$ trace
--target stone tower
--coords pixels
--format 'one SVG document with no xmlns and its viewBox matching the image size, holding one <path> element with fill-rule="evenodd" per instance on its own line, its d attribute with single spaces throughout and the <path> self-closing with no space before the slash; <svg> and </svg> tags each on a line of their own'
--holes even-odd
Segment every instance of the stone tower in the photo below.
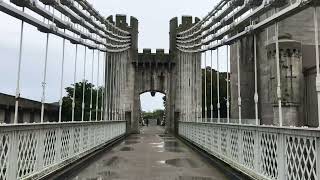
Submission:
<svg viewBox="0 0 320 180">
<path fill-rule="evenodd" d="M 311 20 L 313 19 L 313 9 L 309 8 L 280 22 L 279 23 L 279 41 L 281 85 L 283 120 L 285 126 L 308 126 L 315 127 L 318 125 L 317 120 L 317 108 L 315 76 L 315 55 L 314 26 Z M 257 51 L 258 73 L 259 114 L 261 124 L 268 124 L 277 125 L 279 121 L 278 115 L 277 94 L 276 86 L 277 84 L 275 64 L 275 26 L 272 25 L 257 34 Z M 242 109 L 242 118 L 247 119 L 254 119 L 254 85 L 253 36 L 248 36 L 240 40 L 240 62 Z M 237 54 L 236 45 L 231 45 L 231 113 L 232 118 L 238 118 L 237 69 Z M 261 16 L 258 20 L 262 20 L 270 16 L 271 12 Z"/>
</svg>

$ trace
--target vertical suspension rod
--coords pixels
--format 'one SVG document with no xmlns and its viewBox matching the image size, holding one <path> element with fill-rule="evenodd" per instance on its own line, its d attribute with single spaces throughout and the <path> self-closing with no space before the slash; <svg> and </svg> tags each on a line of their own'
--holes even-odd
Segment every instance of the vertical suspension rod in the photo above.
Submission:
<svg viewBox="0 0 320 180">
<path fill-rule="evenodd" d="M 204 92 L 205 108 L 205 122 L 207 122 L 207 75 L 206 66 L 207 66 L 206 64 L 207 56 L 205 51 L 204 55 L 205 53 L 204 60 L 204 72 L 205 70 L 204 75 Z"/>
<path fill-rule="evenodd" d="M 86 78 L 85 80 L 86 76 L 86 49 L 87 51 L 86 47 L 87 48 L 85 45 L 84 49 L 85 47 L 84 56 L 84 65 L 83 63 L 84 70 L 83 74 L 82 87 L 83 87 L 82 94 L 82 114 L 81 121 L 84 121 L 85 111 L 85 98 L 86 82 Z"/>
<path fill-rule="evenodd" d="M 101 120 L 104 121 L 105 119 L 104 110 L 105 104 L 104 106 L 105 102 L 104 98 L 105 92 L 105 80 L 106 64 L 106 53 L 103 53 L 103 62 L 102 67 L 103 65 L 102 69 L 103 67 L 102 79 L 103 83 L 102 81 L 102 88 L 101 92 L 102 90 L 101 95 L 102 93 L 101 97 L 102 95 L 101 102 Z"/>
<path fill-rule="evenodd" d="M 315 30 L 314 28 L 315 37 L 315 41 L 316 59 L 316 69 L 317 73 L 316 78 L 317 95 L 318 107 L 318 126 L 320 129 L 320 73 L 319 64 L 320 66 L 319 59 L 319 34 L 318 19 L 318 15 L 317 8 L 315 5 L 314 10 L 314 24 Z"/>
<path fill-rule="evenodd" d="M 219 70 L 220 72 L 219 55 L 219 50 L 217 47 L 217 109 L 218 123 L 220 123 L 220 74 Z"/>
<path fill-rule="evenodd" d="M 109 96 L 109 103 L 108 101 L 109 107 L 109 120 L 111 121 L 113 120 L 112 113 L 113 108 L 112 106 L 113 96 L 112 98 L 113 87 L 112 83 L 113 75 L 114 68 L 113 67 L 113 54 L 111 53 L 109 54 L 110 58 L 110 62 L 109 83 L 108 82 L 109 86 L 109 93 L 108 98 Z"/>
<path fill-rule="evenodd" d="M 122 61 L 123 57 L 123 53 L 121 52 L 119 55 L 120 62 L 118 63 L 120 63 L 119 68 L 119 79 L 118 84 L 119 88 L 118 92 L 117 96 L 118 95 L 118 120 L 121 120 L 122 116 L 122 108 L 120 104 L 121 104 L 122 98 L 120 95 L 122 91 L 122 83 L 123 77 L 122 70 L 123 66 Z"/>
<path fill-rule="evenodd" d="M 105 119 L 108 120 L 109 120 L 109 82 L 108 84 L 109 80 L 109 56 L 107 52 L 105 53 L 106 59 L 106 63 L 105 67 L 106 65 L 105 81 L 105 111 L 104 109 L 105 113 Z"/>
<path fill-rule="evenodd" d="M 238 112 L 239 124 L 242 124 L 242 119 L 241 114 L 242 116 L 241 109 L 242 104 L 241 93 L 241 79 L 240 75 L 241 77 L 240 66 L 240 39 L 237 43 L 237 63 L 238 79 Z"/>
<path fill-rule="evenodd" d="M 61 73 L 60 90 L 60 94 L 59 109 L 59 122 L 63 121 L 62 120 L 62 113 L 63 97 L 63 89 L 64 75 L 64 71 L 65 55 L 65 39 L 63 39 L 63 43 L 62 56 Z"/>
<path fill-rule="evenodd" d="M 213 122 L 213 52 L 211 49 L 210 54 L 211 68 L 210 81 L 211 79 L 210 94 L 210 98 L 211 106 L 210 104 L 211 114 L 211 122 Z"/>
<path fill-rule="evenodd" d="M 258 94 L 258 86 L 257 82 L 258 84 L 257 73 L 257 37 L 255 33 L 254 36 L 254 69 L 255 85 L 255 92 L 254 96 L 255 108 L 255 113 L 256 125 L 259 125 L 258 112 L 258 103 L 259 99 Z"/>
<path fill-rule="evenodd" d="M 92 105 L 93 101 L 93 92 L 94 84 L 93 86 L 94 82 L 93 83 L 94 79 L 94 48 L 92 51 L 92 63 L 91 78 L 91 83 L 92 83 L 90 95 L 90 110 L 89 117 L 89 121 L 92 121 L 92 107 L 93 103 Z"/>
<path fill-rule="evenodd" d="M 73 92 L 72 105 L 72 122 L 74 122 L 75 116 L 74 118 L 75 112 L 75 106 L 76 90 L 76 81 L 77 65 L 77 59 L 78 49 L 78 45 L 76 44 L 75 60 L 74 67 L 74 88 Z"/>
<path fill-rule="evenodd" d="M 279 46 L 279 29 L 278 22 L 276 22 L 275 27 L 275 31 L 276 49 L 276 60 L 277 78 L 277 94 L 278 102 L 279 120 L 279 126 L 282 127 L 283 125 L 282 108 L 282 101 L 281 84 L 281 80 L 280 63 Z"/>
<path fill-rule="evenodd" d="M 100 89 L 99 84 L 100 68 L 100 52 L 98 49 L 98 56 L 97 54 L 98 58 L 98 60 L 97 64 L 98 62 L 97 66 L 98 64 L 97 73 L 97 77 L 96 81 L 97 85 L 96 100 L 96 108 L 95 106 L 96 113 L 96 117 L 95 121 L 98 121 L 98 111 L 99 107 L 98 109 L 99 103 L 99 87 Z"/>
<path fill-rule="evenodd" d="M 41 107 L 41 123 L 45 122 L 44 121 L 44 107 L 46 95 L 46 85 L 47 71 L 48 55 L 48 51 L 49 37 L 49 33 L 47 33 L 46 40 L 46 46 L 45 55 L 44 70 L 42 86 L 42 90 Z"/>
<path fill-rule="evenodd" d="M 227 123 L 230 123 L 230 108 L 229 93 L 229 62 L 230 64 L 229 57 L 229 47 L 227 44 L 227 74 L 226 72 L 227 76 L 226 74 L 227 88 L 226 87 L 227 91 L 227 101 L 226 99 L 227 103 Z"/>
<path fill-rule="evenodd" d="M 18 123 L 18 112 L 19 106 L 20 90 L 21 92 L 20 87 L 21 70 L 22 56 L 23 48 L 23 44 L 24 26 L 24 21 L 21 21 L 20 37 L 19 48 L 19 54 L 18 67 L 17 76 L 16 87 L 15 104 L 14 125 Z M 22 9 L 22 12 L 24 12 L 24 6 Z"/>
</svg>

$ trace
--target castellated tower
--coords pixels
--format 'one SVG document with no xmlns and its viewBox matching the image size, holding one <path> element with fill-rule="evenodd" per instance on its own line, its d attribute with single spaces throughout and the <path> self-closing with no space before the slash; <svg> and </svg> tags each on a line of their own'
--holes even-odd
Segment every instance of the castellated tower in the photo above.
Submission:
<svg viewBox="0 0 320 180">
<path fill-rule="evenodd" d="M 182 16 L 181 23 L 182 24 L 178 24 L 178 18 L 173 18 L 170 22 L 170 57 L 175 60 L 176 64 L 174 71 L 174 76 L 173 87 L 175 87 L 175 92 L 173 98 L 171 98 L 175 100 L 174 109 L 174 121 L 176 124 L 178 120 L 194 121 L 198 118 L 201 118 L 201 95 L 202 91 L 201 76 L 201 53 L 184 52 L 177 49 L 176 44 L 177 39 L 176 38 L 178 33 L 184 31 L 188 29 L 197 23 L 200 19 L 189 16 Z"/>
<path fill-rule="evenodd" d="M 318 126 L 317 115 L 316 80 L 315 82 L 316 73 L 315 46 L 313 16 L 313 8 L 309 8 L 297 14 L 279 22 L 279 45 L 280 67 L 283 121 L 283 126 L 309 126 L 314 127 Z M 261 124 L 274 125 L 278 125 L 279 119 L 278 115 L 277 92 L 276 53 L 275 38 L 275 26 L 272 25 L 257 34 L 257 51 L 258 73 L 259 114 Z M 240 40 L 240 67 L 242 107 L 242 119 L 254 119 L 254 54 L 253 37 L 249 36 Z M 231 113 L 232 118 L 238 118 L 237 67 L 237 44 L 232 44 L 231 49 Z M 274 12 L 270 12 L 257 19 L 260 21 L 270 16 Z"/>
<path fill-rule="evenodd" d="M 135 68 L 132 63 L 138 59 L 138 29 L 139 21 L 134 17 L 130 16 L 130 25 L 126 15 L 116 15 L 114 19 L 113 16 L 109 16 L 107 19 L 118 27 L 129 32 L 131 36 L 131 48 L 126 52 L 125 59 L 127 59 L 122 62 L 127 64 L 124 65 L 127 76 L 126 81 L 121 81 L 123 89 L 121 96 L 121 109 L 124 113 L 126 117 L 124 117 L 127 122 L 127 133 L 139 133 L 139 128 L 140 106 L 140 102 L 136 103 L 134 100 L 135 96 L 134 92 L 135 82 L 134 75 L 135 77 Z M 110 88 L 105 92 L 107 92 L 107 96 L 112 96 L 113 86 L 112 82 L 110 78 L 111 77 L 110 72 L 106 72 L 106 88 Z M 107 58 L 108 60 L 106 66 L 110 66 L 107 68 L 110 69 L 115 66 L 112 65 L 119 62 L 114 61 L 113 64 L 111 62 L 113 53 L 109 53 Z M 136 100 L 138 101 L 141 99 L 137 98 Z"/>
</svg>

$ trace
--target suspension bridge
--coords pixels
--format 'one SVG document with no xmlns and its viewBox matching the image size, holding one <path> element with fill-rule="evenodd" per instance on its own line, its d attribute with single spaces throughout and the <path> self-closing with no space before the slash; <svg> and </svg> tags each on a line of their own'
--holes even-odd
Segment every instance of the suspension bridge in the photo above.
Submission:
<svg viewBox="0 0 320 180">
<path fill-rule="evenodd" d="M 91 4 L 85 0 L 0 0 L 0 12 L 19 20 L 20 33 L 16 60 L 17 66 L 13 71 L 16 78 L 14 95 L 0 94 L 0 180 L 31 179 L 162 179 L 170 180 L 209 179 L 241 179 L 320 180 L 320 104 L 319 5 L 319 0 L 220 0 L 202 19 L 190 16 L 175 17 L 170 20 L 170 49 L 168 53 L 158 48 L 154 54 L 150 48 L 138 53 L 139 22 L 137 18 L 120 15 L 105 17 Z M 25 26 L 36 28 L 38 34 L 45 34 L 45 40 L 40 102 L 25 99 L 21 88 L 26 49 L 24 42 L 28 35 Z M 141 126 L 140 94 L 146 92 L 165 94 L 165 128 L 154 126 L 149 127 Z M 50 46 L 53 38 L 61 38 L 61 55 L 54 55 L 60 71 L 54 72 L 59 79 L 59 86 L 53 87 L 59 94 L 58 103 L 49 104 L 48 78 Z M 73 81 L 72 88 L 66 86 L 67 72 L 71 72 Z M 73 59 L 66 58 L 67 53 L 73 53 Z M 66 66 L 67 62 L 73 64 L 72 68 Z M 222 68 L 221 64 L 227 64 L 226 70 Z M 0 72 L 2 77 L 10 75 Z"/>
</svg>

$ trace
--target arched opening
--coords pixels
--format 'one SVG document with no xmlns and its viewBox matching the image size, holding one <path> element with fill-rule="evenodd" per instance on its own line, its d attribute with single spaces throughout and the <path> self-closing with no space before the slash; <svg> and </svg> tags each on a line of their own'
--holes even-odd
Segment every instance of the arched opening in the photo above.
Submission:
<svg viewBox="0 0 320 180">
<path fill-rule="evenodd" d="M 165 93 L 161 92 L 153 91 L 147 91 L 140 94 L 140 108 L 141 112 L 140 114 L 139 123 L 140 127 L 145 126 L 165 126 L 166 110 L 165 106 L 166 107 L 165 103 L 166 97 Z"/>
</svg>

